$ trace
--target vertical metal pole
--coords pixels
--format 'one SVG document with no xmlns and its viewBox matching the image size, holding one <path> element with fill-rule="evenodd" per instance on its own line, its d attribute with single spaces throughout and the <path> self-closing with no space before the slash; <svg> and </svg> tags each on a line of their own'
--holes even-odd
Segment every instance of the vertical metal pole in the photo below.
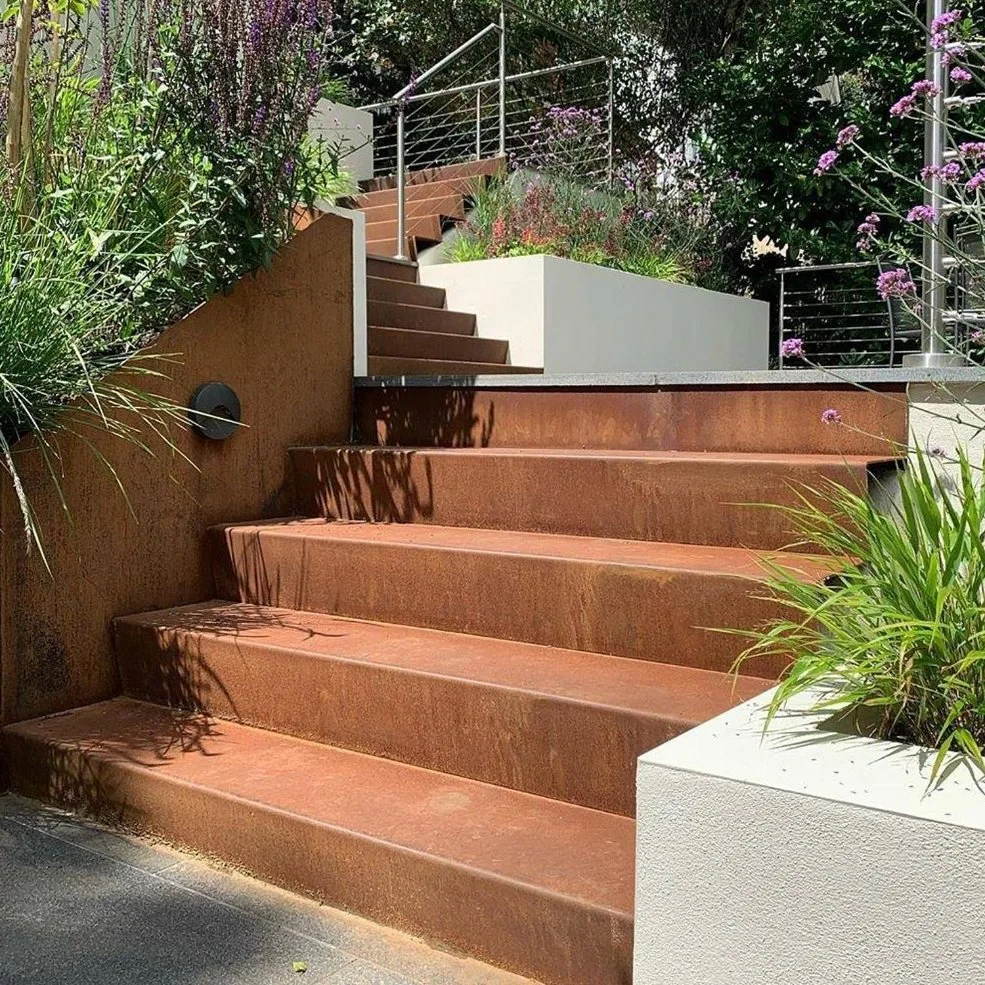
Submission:
<svg viewBox="0 0 985 985">
<path fill-rule="evenodd" d="M 923 237 L 922 264 L 922 309 L 921 354 L 907 362 L 927 366 L 946 364 L 950 360 L 944 334 L 943 315 L 947 300 L 948 281 L 944 261 L 944 219 L 941 212 L 945 202 L 944 187 L 938 170 L 944 162 L 947 108 L 946 103 L 947 74 L 943 59 L 944 48 L 934 48 L 930 42 L 930 26 L 934 19 L 946 12 L 949 0 L 927 0 L 926 10 L 928 37 L 926 53 L 926 77 L 935 87 L 936 95 L 929 98 L 924 138 L 924 164 L 932 170 L 925 183 L 924 203 L 935 210 L 939 221 L 926 225 Z"/>
<path fill-rule="evenodd" d="M 405 150 L 405 104 L 401 101 L 398 108 L 397 127 L 397 251 L 395 255 L 396 259 L 408 259 L 406 252 L 406 173 Z"/>
<path fill-rule="evenodd" d="M 785 309 L 785 273 L 781 268 L 780 275 L 779 309 L 778 316 L 779 331 L 778 352 L 778 368 L 783 369 L 783 351 L 784 331 Z"/>
<path fill-rule="evenodd" d="M 500 9 L 499 34 L 499 120 L 499 156 L 505 157 L 506 153 L 506 68 L 507 56 L 506 23 L 506 13 L 505 4 L 501 3 Z"/>
<path fill-rule="evenodd" d="M 476 160 L 481 160 L 481 112 L 482 108 L 481 103 L 482 90 L 481 87 L 476 89 L 476 137 L 475 152 Z"/>
<path fill-rule="evenodd" d="M 614 60 L 610 57 L 607 62 L 608 74 L 608 112 L 607 157 L 608 161 L 607 166 L 608 182 L 611 186 L 614 179 Z"/>
<path fill-rule="evenodd" d="M 936 167 L 927 183 L 924 201 L 939 213 L 944 203 L 943 183 L 937 172 L 944 161 L 945 138 L 946 90 L 947 81 L 942 49 L 933 49 L 928 40 L 927 59 L 927 76 L 937 88 L 937 94 L 932 99 L 925 132 L 925 164 Z M 942 222 L 935 227 L 928 225 L 924 234 L 923 259 L 925 270 L 924 298 L 925 324 L 923 328 L 923 352 L 935 354 L 944 351 L 942 315 L 946 301 L 946 279 L 943 260 Z M 947 9 L 947 0 L 928 0 L 927 9 L 928 25 Z"/>
</svg>

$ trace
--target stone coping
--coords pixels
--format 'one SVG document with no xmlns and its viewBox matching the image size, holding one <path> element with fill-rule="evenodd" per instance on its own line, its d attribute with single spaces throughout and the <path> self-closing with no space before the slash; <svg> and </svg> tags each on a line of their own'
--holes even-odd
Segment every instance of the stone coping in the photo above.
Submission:
<svg viewBox="0 0 985 985">
<path fill-rule="evenodd" d="M 382 388 L 391 387 L 424 388 L 463 387 L 479 389 L 541 390 L 546 389 L 592 389 L 609 388 L 642 389 L 655 387 L 744 386 L 782 386 L 786 387 L 907 385 L 912 384 L 966 384 L 985 383 L 985 368 L 979 367 L 956 368 L 883 368 L 836 370 L 775 370 L 661 373 L 612 373 L 565 375 L 517 375 L 356 377 L 354 386 L 362 388 Z"/>
</svg>

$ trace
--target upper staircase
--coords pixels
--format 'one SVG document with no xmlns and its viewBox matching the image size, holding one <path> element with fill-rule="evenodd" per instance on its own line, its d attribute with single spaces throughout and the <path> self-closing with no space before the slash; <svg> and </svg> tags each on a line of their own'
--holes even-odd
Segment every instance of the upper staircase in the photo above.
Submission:
<svg viewBox="0 0 985 985">
<path fill-rule="evenodd" d="M 773 511 L 742 507 L 741 502 L 792 503 L 798 487 L 833 480 L 864 491 L 870 471 L 890 458 L 905 427 L 873 394 L 703 388 L 668 391 L 485 391 L 432 387 L 358 387 L 356 408 L 364 446 L 292 448 L 297 516 L 212 529 L 209 548 L 218 594 L 212 601 L 117 619 L 115 634 L 124 696 L 64 714 L 8 726 L 4 735 L 12 784 L 23 793 L 87 811 L 221 859 L 274 882 L 552 985 L 625 985 L 631 980 L 636 756 L 770 686 L 783 664 L 762 659 L 728 675 L 742 639 L 703 627 L 751 627 L 777 610 L 763 599 L 762 552 L 807 580 L 830 573 L 831 560 L 783 549 L 792 536 Z M 850 410 L 857 431 L 812 424 L 832 404 Z M 726 451 L 726 422 L 741 452 Z"/>
<path fill-rule="evenodd" d="M 441 244 L 444 233 L 466 218 L 468 196 L 476 183 L 501 170 L 502 161 L 495 159 L 409 173 L 407 192 L 407 238 L 402 251 L 397 242 L 397 194 L 390 179 L 373 179 L 356 201 L 356 206 L 365 213 L 367 238 L 368 370 L 371 375 L 389 376 L 470 375 L 528 373 L 541 373 L 541 368 L 511 366 L 508 341 L 478 337 L 475 314 L 447 311 L 444 290 L 419 285 L 416 261 L 392 259 L 398 252 L 415 259 L 420 251 Z"/>
</svg>

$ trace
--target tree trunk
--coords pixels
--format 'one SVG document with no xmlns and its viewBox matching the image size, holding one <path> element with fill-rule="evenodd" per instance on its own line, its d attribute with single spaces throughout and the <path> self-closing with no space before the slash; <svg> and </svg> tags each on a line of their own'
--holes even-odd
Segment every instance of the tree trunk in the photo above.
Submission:
<svg viewBox="0 0 985 985">
<path fill-rule="evenodd" d="M 20 185 L 22 207 L 29 205 L 33 208 L 33 184 L 26 165 L 32 162 L 33 157 L 29 73 L 34 9 L 34 0 L 21 0 L 16 27 L 16 38 L 10 85 L 8 114 L 7 155 L 14 178 Z"/>
</svg>

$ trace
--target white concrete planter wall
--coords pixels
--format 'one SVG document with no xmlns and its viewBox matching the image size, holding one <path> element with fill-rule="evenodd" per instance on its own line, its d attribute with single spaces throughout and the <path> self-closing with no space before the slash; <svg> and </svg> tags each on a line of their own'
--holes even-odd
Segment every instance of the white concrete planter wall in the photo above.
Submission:
<svg viewBox="0 0 985 985">
<path fill-rule="evenodd" d="M 970 767 L 961 764 L 932 791 L 927 791 L 933 752 L 834 732 L 824 716 L 789 716 L 763 737 L 765 696 L 748 703 L 644 755 L 639 762 L 635 985 L 974 985 L 985 976 L 985 937 L 980 910 L 985 896 L 985 785 Z"/>
<path fill-rule="evenodd" d="M 356 182 L 374 177 L 373 129 L 374 119 L 372 114 L 352 107 L 322 99 L 317 103 L 309 122 L 309 132 L 316 137 L 322 137 L 330 144 L 340 144 L 345 155 L 341 163 L 342 167 Z"/>
<path fill-rule="evenodd" d="M 512 364 L 543 367 L 546 374 L 653 371 L 765 370 L 768 357 L 769 308 L 765 303 L 550 256 L 530 256 L 421 266 L 421 283 L 446 289 L 449 308 L 477 313 L 479 336 L 509 340 Z"/>
</svg>

